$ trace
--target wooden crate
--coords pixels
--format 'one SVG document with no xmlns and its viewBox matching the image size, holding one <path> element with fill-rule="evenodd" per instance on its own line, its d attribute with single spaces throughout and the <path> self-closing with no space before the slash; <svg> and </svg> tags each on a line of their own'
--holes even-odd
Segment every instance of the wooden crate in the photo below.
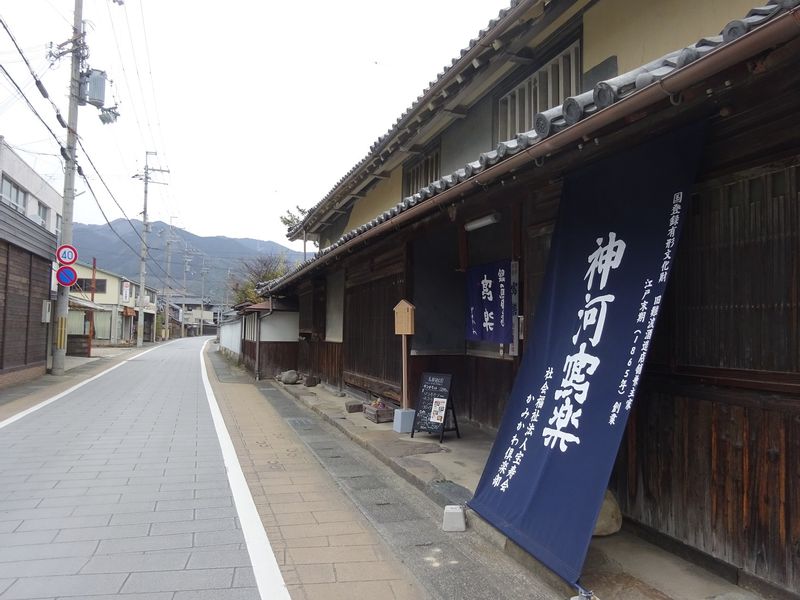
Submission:
<svg viewBox="0 0 800 600">
<path fill-rule="evenodd" d="M 363 411 L 366 418 L 376 423 L 392 422 L 394 417 L 393 418 L 394 409 L 389 407 L 381 408 L 374 407 L 365 403 Z"/>
</svg>

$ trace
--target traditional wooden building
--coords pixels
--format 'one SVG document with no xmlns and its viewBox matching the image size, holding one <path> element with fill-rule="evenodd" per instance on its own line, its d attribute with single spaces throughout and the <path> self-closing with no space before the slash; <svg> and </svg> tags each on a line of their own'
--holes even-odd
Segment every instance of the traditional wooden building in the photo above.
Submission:
<svg viewBox="0 0 800 600">
<path fill-rule="evenodd" d="M 708 124 L 702 163 L 661 320 L 611 483 L 628 523 L 646 537 L 711 566 L 737 583 L 777 596 L 797 597 L 800 579 L 800 151 L 800 9 L 796 0 L 774 0 L 754 9 L 748 1 L 628 3 L 619 0 L 573 1 L 519 0 L 501 14 L 460 55 L 289 234 L 291 239 L 317 239 L 321 251 L 285 276 L 260 287 L 266 298 L 296 300 L 299 308 L 297 363 L 300 370 L 346 391 L 400 400 L 401 344 L 393 329 L 392 308 L 404 297 L 417 307 L 410 359 L 412 391 L 424 370 L 453 373 L 459 420 L 467 419 L 490 430 L 497 428 L 524 348 L 537 340 L 525 339 L 526 325 L 534 317 L 565 173 L 691 122 Z M 465 270 L 500 259 L 516 264 L 519 312 L 513 344 L 465 342 Z"/>
<path fill-rule="evenodd" d="M 56 236 L 5 203 L 0 203 L 0 388 L 35 378 L 45 374 L 47 366 L 48 325 L 50 318 L 52 260 L 56 249 Z"/>
</svg>

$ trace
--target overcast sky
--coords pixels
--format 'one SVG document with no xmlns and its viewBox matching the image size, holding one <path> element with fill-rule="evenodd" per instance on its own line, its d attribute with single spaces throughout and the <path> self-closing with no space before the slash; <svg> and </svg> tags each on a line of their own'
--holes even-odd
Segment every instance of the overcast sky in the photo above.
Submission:
<svg viewBox="0 0 800 600">
<path fill-rule="evenodd" d="M 406 0 L 402 3 L 373 0 L 282 2 L 271 0 L 123 0 L 83 0 L 91 68 L 105 70 L 114 84 L 106 89 L 106 106 L 118 104 L 121 117 L 115 124 L 102 125 L 93 106 L 80 108 L 78 130 L 86 149 L 128 217 L 141 218 L 144 184 L 131 176 L 143 170 L 146 151 L 157 151 L 149 166 L 171 170 L 152 177 L 169 185 L 150 185 L 149 219 L 169 222 L 197 234 L 268 239 L 299 249 L 302 243 L 289 244 L 279 218 L 289 207 L 315 205 L 367 152 L 442 69 L 510 2 L 506 0 Z M 66 119 L 69 56 L 50 64 L 47 58 L 49 43 L 59 44 L 70 37 L 74 0 L 2 0 L 0 13 Z M 63 165 L 53 139 L 4 76 L 0 75 L 0 135 L 61 193 L 63 189 Z M 0 60 L 63 142 L 66 136 L 57 124 L 52 106 L 37 92 L 33 79 L 4 31 L 0 30 Z M 79 159 L 110 221 L 123 216 L 80 152 Z M 76 198 L 75 222 L 105 223 L 89 192 Z"/>
</svg>

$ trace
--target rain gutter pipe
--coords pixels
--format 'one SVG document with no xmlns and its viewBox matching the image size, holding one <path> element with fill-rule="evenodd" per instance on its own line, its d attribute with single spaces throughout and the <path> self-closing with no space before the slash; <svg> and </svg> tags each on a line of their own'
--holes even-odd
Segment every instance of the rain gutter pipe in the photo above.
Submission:
<svg viewBox="0 0 800 600">
<path fill-rule="evenodd" d="M 482 188 L 513 171 L 588 137 L 594 132 L 610 124 L 640 111 L 666 97 L 671 97 L 719 72 L 800 35 L 800 8 L 795 8 L 715 50 L 698 60 L 672 72 L 659 81 L 655 82 L 608 107 L 506 159 L 465 181 L 436 195 L 363 233 L 308 265 L 270 291 L 278 289 L 308 272 L 324 265 L 345 252 L 352 252 L 359 242 L 364 243 L 392 230 L 396 230 L 423 215 L 447 204 L 470 192 L 470 185 Z"/>
</svg>

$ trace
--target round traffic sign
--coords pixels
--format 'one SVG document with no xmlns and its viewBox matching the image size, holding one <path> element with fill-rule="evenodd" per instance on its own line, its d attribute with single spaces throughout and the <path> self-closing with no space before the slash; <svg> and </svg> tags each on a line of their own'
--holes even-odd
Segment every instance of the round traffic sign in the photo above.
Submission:
<svg viewBox="0 0 800 600">
<path fill-rule="evenodd" d="M 77 279 L 77 273 L 75 269 L 69 266 L 61 266 L 56 273 L 56 278 L 59 284 L 66 287 L 70 287 L 76 283 Z"/>
<path fill-rule="evenodd" d="M 77 249 L 73 246 L 68 244 L 60 245 L 56 252 L 56 256 L 59 263 L 63 265 L 72 265 L 77 261 L 78 257 Z"/>
</svg>

